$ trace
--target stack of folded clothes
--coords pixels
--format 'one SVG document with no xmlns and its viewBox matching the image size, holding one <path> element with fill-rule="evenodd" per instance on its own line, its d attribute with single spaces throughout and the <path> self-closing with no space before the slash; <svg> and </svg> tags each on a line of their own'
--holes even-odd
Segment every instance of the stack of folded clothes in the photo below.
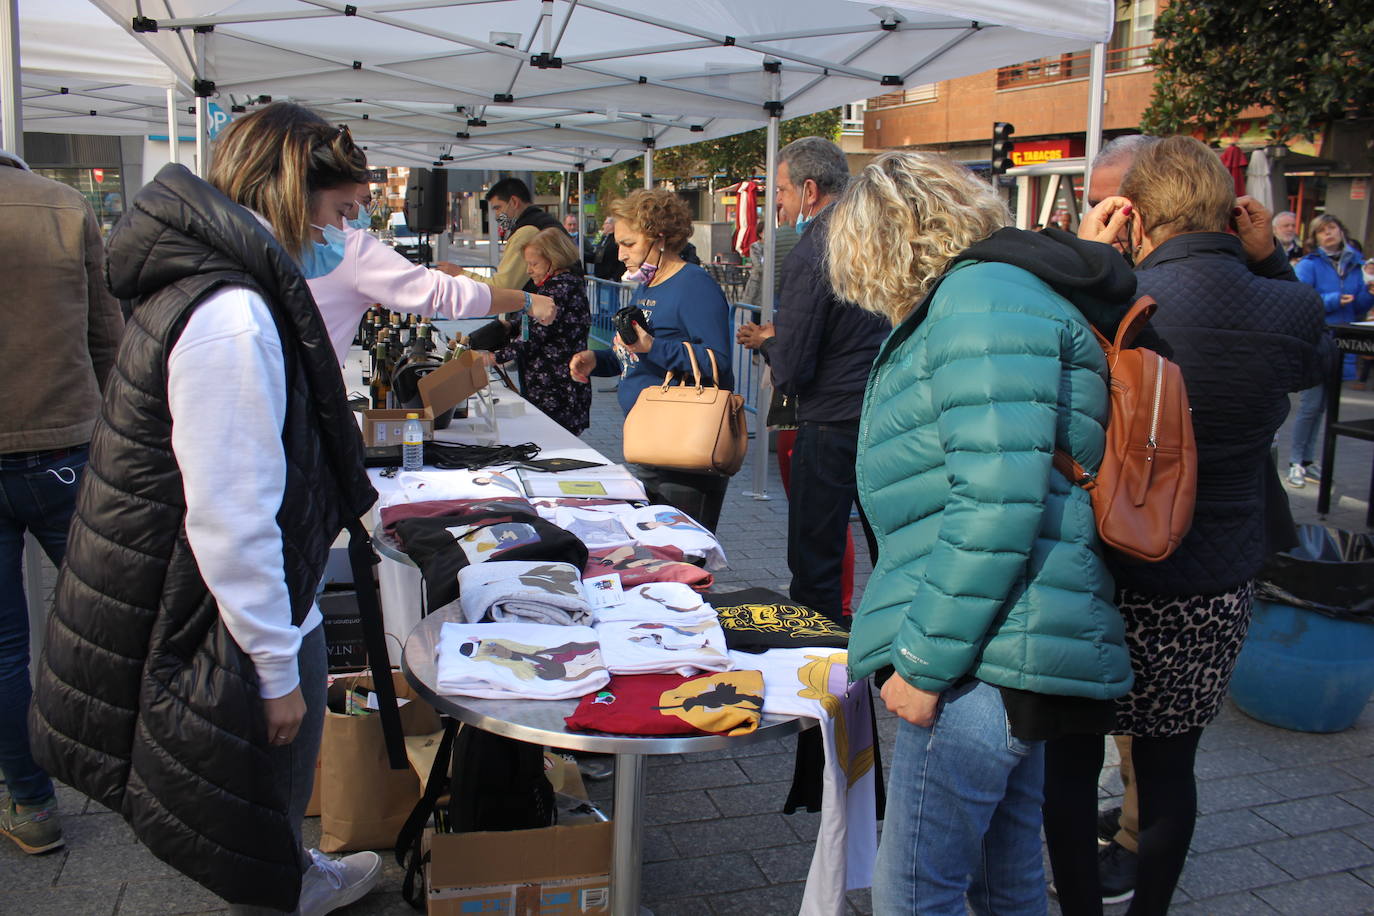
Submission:
<svg viewBox="0 0 1374 916">
<path fill-rule="evenodd" d="M 574 713 L 564 720 L 571 730 L 631 735 L 648 735 L 745 734 L 756 729 L 759 722 L 763 691 L 761 676 L 755 671 L 705 675 L 689 678 L 676 675 L 640 675 L 612 677 L 609 684 L 583 698 Z"/>
<path fill-rule="evenodd" d="M 567 563 L 536 561 L 491 561 L 462 568 L 458 573 L 459 599 L 464 618 L 468 623 L 514 621 L 566 626 L 590 624 L 591 612 L 581 585 L 581 570 Z"/>
<path fill-rule="evenodd" d="M 595 632 L 591 628 L 507 622 L 479 624 L 444 623 L 441 628 L 437 664 L 437 686 L 442 693 L 488 698 L 565 699 L 584 696 L 605 686 L 610 680 L 599 651 Z"/>
</svg>

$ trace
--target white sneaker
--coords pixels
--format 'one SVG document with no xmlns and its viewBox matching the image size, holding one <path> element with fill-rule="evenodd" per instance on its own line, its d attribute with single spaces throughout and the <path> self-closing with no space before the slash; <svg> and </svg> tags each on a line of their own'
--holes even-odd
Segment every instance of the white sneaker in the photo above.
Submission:
<svg viewBox="0 0 1374 916">
<path fill-rule="evenodd" d="M 361 852 L 332 859 L 311 848 L 312 866 L 304 875 L 298 909 L 299 916 L 325 916 L 362 898 L 376 885 L 381 873 L 381 858 L 376 852 Z"/>
<path fill-rule="evenodd" d="M 1303 488 L 1306 484 L 1306 478 L 1303 466 L 1297 463 L 1292 463 L 1287 476 L 1287 482 L 1290 487 L 1297 488 Z"/>
</svg>

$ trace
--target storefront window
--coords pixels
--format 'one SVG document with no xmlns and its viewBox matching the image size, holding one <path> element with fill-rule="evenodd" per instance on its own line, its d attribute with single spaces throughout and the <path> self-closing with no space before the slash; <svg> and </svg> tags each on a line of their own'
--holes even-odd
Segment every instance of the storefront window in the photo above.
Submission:
<svg viewBox="0 0 1374 916">
<path fill-rule="evenodd" d="M 93 207 L 103 236 L 107 237 L 124 212 L 124 192 L 121 169 L 117 167 L 98 168 L 38 168 L 33 170 L 38 174 L 70 186 L 83 194 Z"/>
</svg>

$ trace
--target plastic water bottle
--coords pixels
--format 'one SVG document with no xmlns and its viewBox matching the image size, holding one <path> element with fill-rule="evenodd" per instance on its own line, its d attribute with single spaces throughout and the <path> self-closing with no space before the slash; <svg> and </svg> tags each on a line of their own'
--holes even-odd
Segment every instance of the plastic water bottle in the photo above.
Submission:
<svg viewBox="0 0 1374 916">
<path fill-rule="evenodd" d="M 418 413 L 408 413 L 403 425 L 402 438 L 403 467 L 404 471 L 420 471 L 423 465 L 423 430 Z"/>
</svg>

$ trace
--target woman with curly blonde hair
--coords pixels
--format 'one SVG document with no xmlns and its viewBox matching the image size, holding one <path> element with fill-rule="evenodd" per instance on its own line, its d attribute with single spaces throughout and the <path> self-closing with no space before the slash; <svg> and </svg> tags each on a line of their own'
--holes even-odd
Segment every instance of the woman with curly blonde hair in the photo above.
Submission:
<svg viewBox="0 0 1374 916">
<path fill-rule="evenodd" d="M 1056 447 L 1095 470 L 1104 454 L 1108 372 L 1092 328 L 1112 335 L 1134 291 L 1134 276 L 1115 250 L 1051 228 L 1038 235 L 1006 227 L 1008 212 L 994 191 L 957 163 L 932 154 L 897 152 L 880 156 L 853 181 L 836 206 L 829 232 L 830 272 L 836 294 L 887 317 L 895 327 L 875 361 L 863 410 L 856 468 L 860 497 L 879 541 L 878 562 L 854 618 L 849 657 L 854 680 L 892 666 L 881 696 L 900 719 L 874 885 L 875 912 L 912 914 L 1045 913 L 1047 905 L 1039 838 L 1044 739 L 1067 733 L 1106 734 L 1112 723 L 1112 700 L 1130 687 L 1130 667 L 1088 496 L 1051 467 Z"/>
<path fill-rule="evenodd" d="M 631 301 L 646 315 L 648 327 L 637 324 L 634 341 L 615 337 L 613 350 L 583 350 L 571 358 L 568 369 L 574 379 L 587 384 L 589 377 L 621 375 L 617 400 L 627 414 L 642 390 L 653 384 L 661 384 L 668 371 L 691 378 L 692 366 L 684 342 L 691 347 L 704 376 L 709 376 L 712 353 L 721 376 L 714 381 L 722 388 L 733 387 L 730 357 L 729 306 L 719 286 L 703 269 L 684 260 L 680 254 L 691 231 L 691 214 L 686 204 L 673 191 L 641 189 L 612 204 L 614 236 L 627 271 L 621 281 L 638 282 Z M 676 507 L 712 531 L 716 529 L 729 477 L 638 465 L 630 466 L 644 483 L 651 499 Z"/>
</svg>

